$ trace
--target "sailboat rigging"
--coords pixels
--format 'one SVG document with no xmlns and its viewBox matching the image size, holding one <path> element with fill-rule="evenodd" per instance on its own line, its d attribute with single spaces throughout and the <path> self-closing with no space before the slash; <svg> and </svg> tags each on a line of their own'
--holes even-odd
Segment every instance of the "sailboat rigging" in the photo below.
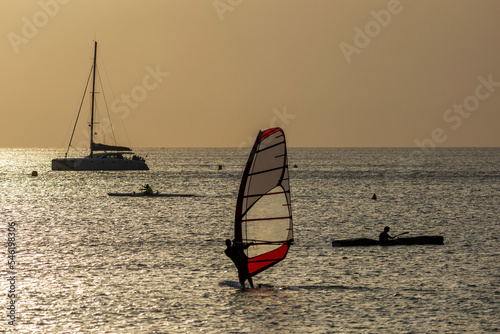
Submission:
<svg viewBox="0 0 500 334">
<path fill-rule="evenodd" d="M 78 114 L 65 157 L 64 159 L 52 159 L 52 170 L 58 171 L 79 170 L 147 170 L 149 169 L 144 159 L 134 154 L 130 148 L 121 146 L 101 144 L 94 141 L 94 125 L 96 124 L 94 119 L 95 111 L 95 95 L 96 83 L 97 61 L 97 42 L 94 42 L 94 53 L 93 64 L 91 70 L 92 79 L 91 100 L 90 142 L 90 154 L 84 158 L 78 158 L 68 159 L 67 155 L 72 142 L 79 116 Z M 87 89 L 90 78 L 90 74 L 85 90 Z M 131 157 L 124 156 L 125 154 L 133 156 Z M 80 107 L 83 103 L 83 98 Z"/>
<path fill-rule="evenodd" d="M 284 133 L 281 128 L 272 128 L 259 132 L 247 162 L 242 178 L 237 201 L 234 226 L 235 232 L 233 243 L 235 247 L 242 249 L 247 258 L 248 275 L 251 277 L 271 267 L 284 259 L 293 241 L 293 231 L 291 201 L 286 143 Z"/>
</svg>

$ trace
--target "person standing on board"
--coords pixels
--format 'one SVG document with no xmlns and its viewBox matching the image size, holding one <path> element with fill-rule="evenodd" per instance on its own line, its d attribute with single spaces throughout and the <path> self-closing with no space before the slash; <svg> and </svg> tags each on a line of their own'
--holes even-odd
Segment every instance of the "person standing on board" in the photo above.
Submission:
<svg viewBox="0 0 500 334">
<path fill-rule="evenodd" d="M 385 230 L 379 235 L 379 242 L 382 243 L 388 243 L 389 239 L 394 239 L 395 237 L 390 236 L 388 233 L 390 229 L 391 228 L 387 226 L 383 229 Z"/>
<path fill-rule="evenodd" d="M 237 267 L 240 285 L 244 288 L 245 286 L 245 280 L 248 280 L 251 288 L 254 288 L 253 281 L 249 273 L 248 268 L 248 258 L 243 251 L 244 247 L 235 245 L 232 245 L 231 240 L 227 239 L 225 242 L 227 247 L 225 253 L 234 263 Z"/>
</svg>

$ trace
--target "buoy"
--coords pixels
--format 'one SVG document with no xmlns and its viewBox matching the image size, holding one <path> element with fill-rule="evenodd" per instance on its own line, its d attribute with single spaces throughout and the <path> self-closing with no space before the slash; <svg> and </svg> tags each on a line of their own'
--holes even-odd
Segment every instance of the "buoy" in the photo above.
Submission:
<svg viewBox="0 0 500 334">
<path fill-rule="evenodd" d="M 222 165 L 218 165 L 218 170 L 222 170 L 223 166 Z"/>
<path fill-rule="evenodd" d="M 373 200 L 377 200 L 377 198 L 376 194 L 373 194 L 372 199 Z"/>
<path fill-rule="evenodd" d="M 296 164 L 292 167 L 294 168 L 298 168 L 298 166 Z"/>
<path fill-rule="evenodd" d="M 38 172 L 36 171 L 32 171 L 31 176 L 35 177 L 38 176 Z"/>
</svg>

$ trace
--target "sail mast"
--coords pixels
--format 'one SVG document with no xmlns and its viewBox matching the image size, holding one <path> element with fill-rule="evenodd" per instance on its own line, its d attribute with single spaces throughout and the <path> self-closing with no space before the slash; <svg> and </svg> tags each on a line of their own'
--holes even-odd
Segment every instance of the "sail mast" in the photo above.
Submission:
<svg viewBox="0 0 500 334">
<path fill-rule="evenodd" d="M 94 125 L 94 105 L 95 103 L 94 99 L 95 95 L 95 87 L 96 67 L 96 60 L 97 46 L 97 42 L 95 41 L 94 55 L 93 70 L 93 81 L 92 85 L 91 106 L 91 121 L 90 125 L 91 129 L 90 138 L 90 157 L 93 157 L 93 137 L 94 131 L 93 127 Z"/>
</svg>

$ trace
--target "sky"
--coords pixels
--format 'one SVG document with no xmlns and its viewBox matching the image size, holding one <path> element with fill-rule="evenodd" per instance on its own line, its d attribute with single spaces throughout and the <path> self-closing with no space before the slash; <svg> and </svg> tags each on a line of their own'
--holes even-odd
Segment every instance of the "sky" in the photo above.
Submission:
<svg viewBox="0 0 500 334">
<path fill-rule="evenodd" d="M 1 0 L 0 5 L 0 82 L 1 112 L 0 147 L 67 147 L 92 64 L 94 41 L 98 42 L 98 70 L 102 88 L 97 89 L 97 108 L 101 121 L 95 130 L 98 140 L 109 142 L 113 131 L 119 144 L 135 147 L 240 147 L 251 145 L 260 129 L 281 126 L 291 147 L 500 147 L 500 101 L 500 1 L 494 0 L 273 0 Z M 73 144 L 88 146 L 89 105 L 84 104 Z"/>
</svg>

